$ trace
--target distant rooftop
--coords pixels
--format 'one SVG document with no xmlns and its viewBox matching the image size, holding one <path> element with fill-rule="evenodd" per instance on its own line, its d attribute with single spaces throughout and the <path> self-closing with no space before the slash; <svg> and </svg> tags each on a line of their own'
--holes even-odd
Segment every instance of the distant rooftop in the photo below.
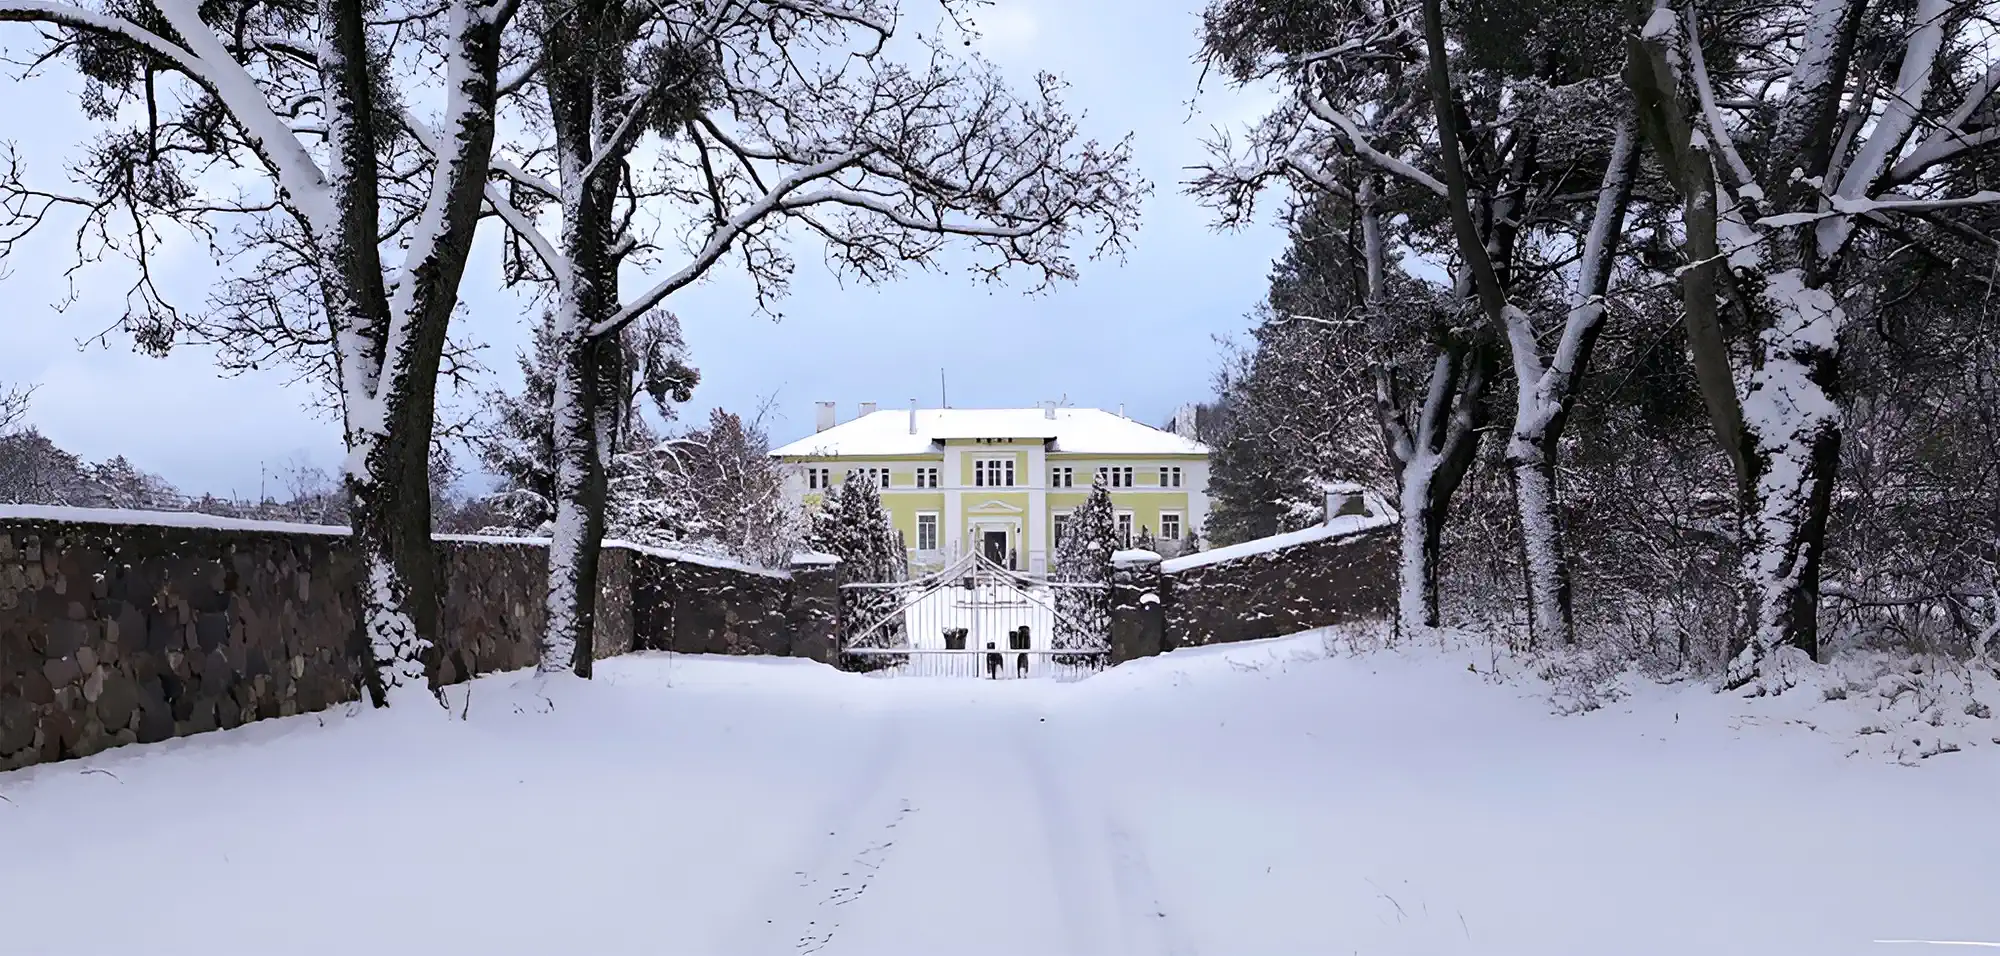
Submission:
<svg viewBox="0 0 2000 956">
<path fill-rule="evenodd" d="M 1199 442 L 1118 415 L 1091 408 L 1056 408 L 1051 418 L 1045 408 L 971 409 L 916 409 L 914 434 L 911 428 L 911 409 L 877 410 L 775 449 L 773 456 L 915 455 L 930 452 L 934 443 L 951 439 L 1039 439 L 1053 441 L 1051 451 L 1103 455 L 1206 454 L 1209 448 Z"/>
</svg>

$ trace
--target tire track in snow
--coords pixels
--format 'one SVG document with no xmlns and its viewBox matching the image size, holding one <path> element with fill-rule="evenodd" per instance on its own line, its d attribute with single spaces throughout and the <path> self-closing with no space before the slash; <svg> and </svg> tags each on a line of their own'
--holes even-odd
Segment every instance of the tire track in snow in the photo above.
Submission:
<svg viewBox="0 0 2000 956">
<path fill-rule="evenodd" d="M 1064 774 L 1051 767 L 1050 753 L 1061 747 L 1047 722 L 1036 722 L 1017 735 L 1017 752 L 1038 797 L 1055 887 L 1073 953 L 1083 956 L 1120 952 L 1133 956 L 1194 956 L 1195 949 L 1175 931 L 1142 848 L 1118 823 L 1096 787 L 1087 785 L 1084 760 L 1064 759 Z M 1101 815 L 1103 823 L 1093 828 L 1079 822 Z"/>
<path fill-rule="evenodd" d="M 839 908 L 861 897 L 893 847 L 896 826 L 916 808 L 902 795 L 889 792 L 889 784 L 902 776 L 896 771 L 907 758 L 906 730 L 894 711 L 884 710 L 873 723 L 873 741 L 864 760 L 847 770 L 849 785 L 824 797 L 809 849 L 753 901 L 740 923 L 744 928 L 726 952 L 743 956 L 816 953 L 830 942 L 839 921 Z"/>
<path fill-rule="evenodd" d="M 1034 739 L 1028 727 L 1014 734 L 1015 757 L 1035 797 L 1047 852 L 1050 883 L 1070 953 L 1074 956 L 1090 956 L 1105 952 L 1102 930 L 1104 899 L 1084 877 L 1088 871 L 1099 870 L 1080 841 L 1084 836 L 1075 823 L 1074 799 L 1048 767 L 1045 741 Z"/>
<path fill-rule="evenodd" d="M 1105 821 L 1105 837 L 1111 852 L 1114 884 L 1121 902 L 1120 912 L 1137 913 L 1142 937 L 1152 944 L 1141 949 L 1132 946 L 1133 940 L 1128 935 L 1128 951 L 1157 953 L 1166 956 L 1195 956 L 1195 947 L 1176 930 L 1144 850 L 1114 818 L 1107 814 Z"/>
</svg>

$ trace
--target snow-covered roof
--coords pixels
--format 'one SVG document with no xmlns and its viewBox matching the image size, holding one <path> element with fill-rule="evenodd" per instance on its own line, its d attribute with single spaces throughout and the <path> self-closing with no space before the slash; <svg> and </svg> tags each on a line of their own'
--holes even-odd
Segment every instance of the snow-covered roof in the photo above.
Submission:
<svg viewBox="0 0 2000 956">
<path fill-rule="evenodd" d="M 853 456 L 916 455 L 930 452 L 935 442 L 953 439 L 1051 439 L 1053 452 L 1114 455 L 1207 454 L 1207 445 L 1118 415 L 1092 408 L 1057 408 L 1050 419 L 1043 408 L 1008 409 L 917 409 L 914 434 L 910 427 L 911 412 L 906 409 L 876 411 L 774 449 L 773 456 Z"/>
</svg>

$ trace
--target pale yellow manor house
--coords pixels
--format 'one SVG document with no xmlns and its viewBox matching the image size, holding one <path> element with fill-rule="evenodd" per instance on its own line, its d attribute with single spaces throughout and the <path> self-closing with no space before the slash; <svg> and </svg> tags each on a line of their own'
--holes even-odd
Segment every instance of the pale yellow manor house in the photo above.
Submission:
<svg viewBox="0 0 2000 956">
<path fill-rule="evenodd" d="M 861 403 L 856 417 L 839 423 L 834 402 L 817 406 L 816 433 L 772 451 L 785 465 L 788 494 L 807 509 L 817 508 L 828 492 L 847 479 L 876 481 L 886 509 L 909 550 L 913 570 L 940 566 L 975 548 L 1001 564 L 1039 575 L 1053 568 L 1056 542 L 1069 512 L 1083 502 L 1095 477 L 1102 474 L 1112 496 L 1118 529 L 1129 540 L 1150 532 L 1163 554 L 1174 555 L 1190 529 L 1199 532 L 1208 513 L 1208 447 L 1192 439 L 1192 411 L 1184 408 L 1171 432 L 1102 410 L 1045 405 L 1023 409 L 934 409 L 878 410 L 873 403 Z"/>
</svg>

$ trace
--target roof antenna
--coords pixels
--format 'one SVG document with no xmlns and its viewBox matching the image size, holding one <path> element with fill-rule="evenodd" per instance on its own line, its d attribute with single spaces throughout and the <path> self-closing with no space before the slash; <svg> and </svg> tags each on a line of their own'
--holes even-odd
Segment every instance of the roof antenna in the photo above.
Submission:
<svg viewBox="0 0 2000 956">
<path fill-rule="evenodd" d="M 946 397 L 945 370 L 941 366 L 940 371 L 940 408 L 950 408 Z"/>
</svg>

